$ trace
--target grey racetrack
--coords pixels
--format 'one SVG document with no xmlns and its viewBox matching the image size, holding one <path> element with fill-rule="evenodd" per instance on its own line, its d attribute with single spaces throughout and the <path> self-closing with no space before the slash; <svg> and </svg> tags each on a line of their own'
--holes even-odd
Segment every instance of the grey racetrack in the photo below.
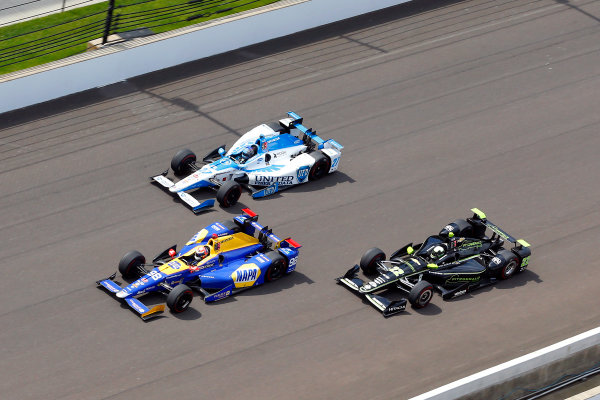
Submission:
<svg viewBox="0 0 600 400">
<path fill-rule="evenodd" d="M 405 399 L 599 326 L 600 156 L 600 1 L 474 0 L 470 1 L 420 1 L 10 113 L 0 115 L 0 273 L 0 398 L 13 400 L 56 399 Z M 136 248 L 150 258 L 175 242 L 182 244 L 203 225 L 237 215 L 242 207 L 250 207 L 280 236 L 290 236 L 303 245 L 296 273 L 212 306 L 195 297 L 189 312 L 145 322 L 95 286 L 95 281 L 114 272 L 121 254 Z M 484 210 L 492 221 L 533 246 L 529 270 L 495 286 L 446 303 L 437 295 L 429 306 L 387 319 L 333 281 L 374 245 L 389 252 L 438 231 L 451 220 L 468 216 L 471 206 Z M 298 112 L 324 138 L 332 137 L 345 146 L 339 173 L 263 200 L 253 200 L 245 193 L 236 207 L 197 216 L 149 183 L 148 177 L 165 169 L 176 150 L 187 146 L 202 155 L 224 143 L 231 145 L 240 134 L 259 123 L 281 119 L 289 109 Z"/>
</svg>

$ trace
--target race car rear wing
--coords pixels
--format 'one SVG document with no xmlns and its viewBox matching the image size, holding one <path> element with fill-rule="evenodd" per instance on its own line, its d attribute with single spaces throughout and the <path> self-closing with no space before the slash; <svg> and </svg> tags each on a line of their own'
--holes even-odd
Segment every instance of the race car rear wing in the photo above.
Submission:
<svg viewBox="0 0 600 400">
<path fill-rule="evenodd" d="M 303 139 L 306 143 L 309 139 L 313 141 L 318 145 L 318 149 L 328 148 L 334 148 L 338 150 L 342 150 L 343 146 L 338 143 L 334 140 L 330 139 L 326 141 L 319 137 L 315 131 L 311 128 L 306 128 L 302 123 L 303 119 L 300 115 L 290 110 L 287 114 L 291 117 L 292 121 L 286 120 L 279 121 L 285 125 L 289 128 L 294 128 L 300 130 L 304 135 Z"/>
<path fill-rule="evenodd" d="M 495 224 L 488 220 L 485 213 L 477 208 L 472 208 L 471 211 L 475 213 L 471 219 L 479 221 L 482 223 L 493 232 L 503 239 L 515 244 L 516 247 L 530 247 L 529 243 L 522 239 L 517 239 L 512 236 L 499 227 Z"/>
<path fill-rule="evenodd" d="M 297 249 L 301 248 L 300 244 L 290 238 L 281 239 L 273 233 L 271 229 L 267 226 L 263 226 L 257 222 L 258 218 L 258 214 L 254 213 L 251 209 L 246 208 L 242 210 L 243 214 L 234 218 L 234 220 L 248 235 L 253 235 L 257 232 L 257 237 L 260 242 L 272 247 L 276 249 L 289 247 Z"/>
</svg>

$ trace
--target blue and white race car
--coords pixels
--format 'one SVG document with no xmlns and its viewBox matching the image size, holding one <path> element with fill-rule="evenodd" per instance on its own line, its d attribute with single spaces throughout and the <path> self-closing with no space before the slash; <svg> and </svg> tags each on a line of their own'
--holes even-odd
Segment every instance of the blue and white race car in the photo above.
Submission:
<svg viewBox="0 0 600 400">
<path fill-rule="evenodd" d="M 175 183 L 167 177 L 168 169 L 159 175 L 151 177 L 151 181 L 177 195 L 197 213 L 215 205 L 213 199 L 201 203 L 187 192 L 203 188 L 211 188 L 217 191 L 216 197 L 221 206 L 225 208 L 236 204 L 242 192 L 242 187 L 249 189 L 253 198 L 264 197 L 296 185 L 316 180 L 338 169 L 343 147 L 333 139 L 323 140 L 311 129 L 306 128 L 302 123 L 304 119 L 294 112 L 288 112 L 289 118 L 282 119 L 277 123 L 262 124 L 245 133 L 227 152 L 223 146 L 212 151 L 202 160 L 205 165 L 199 167 L 195 153 L 188 149 L 183 149 L 176 153 L 171 162 L 171 168 L 176 176 L 186 176 Z"/>
<path fill-rule="evenodd" d="M 154 258 L 151 263 L 147 263 L 145 258 L 139 251 L 131 251 L 124 255 L 119 263 L 118 269 L 122 276 L 132 282 L 123 286 L 115 282 L 116 273 L 95 283 L 125 302 L 145 320 L 164 312 L 165 304 L 149 307 L 140 301 L 138 297 L 151 293 L 160 293 L 166 295 L 166 304 L 173 313 L 179 313 L 187 310 L 193 298 L 193 289 L 203 297 L 205 302 L 212 302 L 226 298 L 246 289 L 279 279 L 295 270 L 299 254 L 300 245 L 290 238 L 280 239 L 269 228 L 257 223 L 258 215 L 248 209 L 244 209 L 243 214 L 228 221 L 212 223 L 198 232 L 178 251 L 176 245 L 171 246 Z"/>
</svg>

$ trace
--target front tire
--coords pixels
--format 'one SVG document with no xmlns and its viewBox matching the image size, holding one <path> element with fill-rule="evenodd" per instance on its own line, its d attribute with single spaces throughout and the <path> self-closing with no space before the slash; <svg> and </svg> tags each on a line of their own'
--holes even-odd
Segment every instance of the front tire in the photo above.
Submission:
<svg viewBox="0 0 600 400">
<path fill-rule="evenodd" d="M 232 180 L 222 185 L 218 190 L 216 198 L 219 203 L 223 208 L 227 208 L 232 206 L 236 204 L 241 196 L 242 188 L 240 184 Z"/>
<path fill-rule="evenodd" d="M 195 153 L 188 149 L 182 149 L 177 152 L 171 161 L 171 168 L 177 176 L 185 175 L 191 171 L 191 164 L 195 163 L 196 159 Z"/>
<path fill-rule="evenodd" d="M 265 275 L 265 281 L 269 282 L 274 281 L 280 278 L 287 272 L 288 264 L 287 259 L 276 251 L 272 251 L 265 254 L 272 262 L 268 268 Z"/>
<path fill-rule="evenodd" d="M 330 160 L 325 154 L 320 151 L 316 151 L 309 154 L 315 159 L 315 162 L 310 169 L 308 177 L 308 181 L 314 181 L 319 179 L 326 175 L 329 171 L 330 167 Z"/>
<path fill-rule="evenodd" d="M 127 279 L 129 278 L 133 278 L 139 275 L 138 272 L 138 267 L 146 263 L 145 257 L 138 251 L 134 250 L 127 253 L 122 257 L 118 265 L 118 269 L 122 276 Z"/>
<path fill-rule="evenodd" d="M 418 309 L 422 308 L 428 305 L 431 300 L 433 296 L 433 287 L 428 281 L 421 280 L 410 291 L 408 296 L 408 300 L 412 307 Z"/>
<path fill-rule="evenodd" d="M 373 275 L 377 273 L 377 269 L 376 266 L 378 261 L 382 261 L 386 259 L 386 254 L 380 249 L 375 247 L 366 251 L 361 258 L 359 265 L 365 275 Z"/>
<path fill-rule="evenodd" d="M 191 288 L 183 284 L 177 286 L 168 294 L 166 303 L 168 307 L 172 313 L 181 313 L 187 310 L 192 302 L 193 296 L 193 292 Z"/>
</svg>

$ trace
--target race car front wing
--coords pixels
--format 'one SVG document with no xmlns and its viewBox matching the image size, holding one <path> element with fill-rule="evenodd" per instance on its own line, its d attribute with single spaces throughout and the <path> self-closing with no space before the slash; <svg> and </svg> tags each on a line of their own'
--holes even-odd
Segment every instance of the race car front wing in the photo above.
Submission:
<svg viewBox="0 0 600 400">
<path fill-rule="evenodd" d="M 364 281 L 356 276 L 360 268 L 357 264 L 351 268 L 341 277 L 336 278 L 336 282 L 344 286 L 360 297 L 364 297 L 369 303 L 382 312 L 383 316 L 387 318 L 391 316 L 402 312 L 406 310 L 407 299 L 404 298 L 396 300 L 392 300 L 372 293 L 361 293 L 359 289 L 364 285 Z"/>
<path fill-rule="evenodd" d="M 137 299 L 132 297 L 133 298 L 125 298 L 123 299 L 143 320 L 147 320 L 156 317 L 164 312 L 165 305 L 157 305 L 150 308 Z M 112 280 L 114 280 L 116 276 L 116 273 L 105 279 L 97 281 L 97 285 L 102 287 L 110 293 L 115 295 L 122 290 L 122 287 Z"/>
</svg>

